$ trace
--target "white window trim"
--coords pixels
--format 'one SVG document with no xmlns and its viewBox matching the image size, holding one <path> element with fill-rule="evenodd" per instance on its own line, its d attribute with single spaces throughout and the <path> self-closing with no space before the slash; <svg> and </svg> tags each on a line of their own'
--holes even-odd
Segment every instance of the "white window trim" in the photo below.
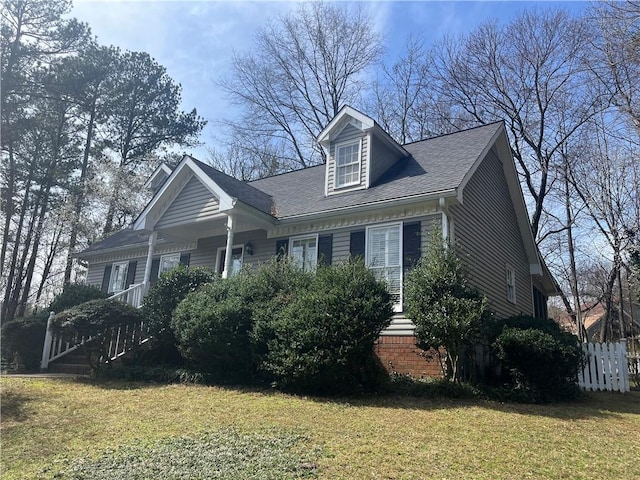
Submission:
<svg viewBox="0 0 640 480">
<path fill-rule="evenodd" d="M 127 289 L 126 281 L 128 274 L 128 269 L 129 261 L 122 261 L 120 262 L 116 262 L 112 263 L 110 276 L 109 280 L 108 293 L 118 293 Z M 124 284 L 122 289 L 118 290 L 114 289 L 113 283 L 115 279 L 114 277 L 116 269 L 116 266 L 124 266 Z"/>
<path fill-rule="evenodd" d="M 516 285 L 516 276 L 515 269 L 509 265 L 506 265 L 505 268 L 506 292 L 507 301 L 513 304 L 517 304 Z M 514 292 L 511 298 L 510 292 Z"/>
<path fill-rule="evenodd" d="M 226 250 L 226 246 L 222 247 L 217 247 L 216 257 L 215 272 L 219 272 L 221 267 L 225 266 L 220 264 L 221 260 L 221 253 Z M 242 266 L 244 266 L 244 244 L 238 244 L 232 246 L 232 250 L 240 248 L 242 250 L 241 257 L 242 262 Z"/>
<path fill-rule="evenodd" d="M 362 137 L 357 140 L 351 140 L 338 143 L 334 146 L 334 163 L 335 167 L 334 172 L 334 188 L 336 190 L 350 187 L 360 185 L 362 180 L 361 178 L 362 174 Z M 358 174 L 357 179 L 358 180 L 339 185 L 338 181 L 339 177 L 339 167 L 338 160 L 339 156 L 338 153 L 340 148 L 348 147 L 357 144 L 358 147 L 357 162 L 353 162 L 341 166 L 344 167 L 357 164 L 357 170 Z"/>
<path fill-rule="evenodd" d="M 316 253 L 313 266 L 312 265 L 312 270 L 317 268 L 318 257 L 319 239 L 319 234 L 311 234 L 309 235 L 301 235 L 289 238 L 288 243 L 288 254 L 291 259 L 293 259 L 293 245 L 294 241 L 305 240 L 310 239 L 314 239 L 316 244 Z"/>
<path fill-rule="evenodd" d="M 164 270 L 162 268 L 164 259 L 167 259 L 172 257 L 177 258 L 178 263 L 179 263 L 181 254 L 179 253 L 173 253 L 169 254 L 161 255 L 159 264 L 158 273 L 158 277 L 159 277 L 164 273 L 170 270 L 172 269 Z"/>
<path fill-rule="evenodd" d="M 399 222 L 387 223 L 382 224 L 370 225 L 366 227 L 365 238 L 365 259 L 368 267 L 369 249 L 370 245 L 369 238 L 369 231 L 372 229 L 394 227 L 394 226 L 399 228 L 399 256 L 400 278 L 400 285 L 399 302 L 393 305 L 393 311 L 398 313 L 403 311 L 403 279 L 404 281 L 403 262 L 404 253 L 403 248 L 403 221 Z"/>
</svg>

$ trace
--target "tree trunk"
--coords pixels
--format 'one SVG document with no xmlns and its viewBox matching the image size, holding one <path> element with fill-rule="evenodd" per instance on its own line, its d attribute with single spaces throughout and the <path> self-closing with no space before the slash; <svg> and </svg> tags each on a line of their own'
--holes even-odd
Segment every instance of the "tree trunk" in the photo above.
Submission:
<svg viewBox="0 0 640 480">
<path fill-rule="evenodd" d="M 53 239 L 51 248 L 48 252 L 40 282 L 37 291 L 35 301 L 34 303 L 38 304 L 51 271 L 52 266 L 58 252 L 58 248 L 62 234 L 63 230 L 63 226 L 60 226 L 55 234 Z"/>
<path fill-rule="evenodd" d="M 571 208 L 569 184 L 568 171 L 568 167 L 566 159 L 563 165 L 564 181 L 565 207 L 567 226 L 567 238 L 570 263 L 570 285 L 575 307 L 574 320 L 576 324 L 578 335 L 581 341 L 586 341 L 586 332 L 584 328 L 580 298 L 578 287 L 577 274 L 575 256 L 575 250 L 573 236 L 573 216 Z"/>
<path fill-rule="evenodd" d="M 70 283 L 73 264 L 73 256 L 77 242 L 80 217 L 84 202 L 86 185 L 85 186 L 88 168 L 90 152 L 92 142 L 96 109 L 95 99 L 91 108 L 89 123 L 87 129 L 87 135 L 83 155 L 83 160 L 80 177 L 78 183 L 76 194 L 74 197 L 74 209 L 67 256 L 63 282 L 65 285 Z"/>
</svg>

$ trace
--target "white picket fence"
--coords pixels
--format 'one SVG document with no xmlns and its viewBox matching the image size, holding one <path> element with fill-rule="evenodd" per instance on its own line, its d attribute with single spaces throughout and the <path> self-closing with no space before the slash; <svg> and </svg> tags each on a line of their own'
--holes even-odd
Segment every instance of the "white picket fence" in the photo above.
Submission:
<svg viewBox="0 0 640 480">
<path fill-rule="evenodd" d="M 578 385 L 585 390 L 601 390 L 626 392 L 630 391 L 629 372 L 627 358 L 626 339 L 616 343 L 588 343 L 584 344 L 584 349 L 587 356 L 584 368 L 578 372 Z"/>
</svg>

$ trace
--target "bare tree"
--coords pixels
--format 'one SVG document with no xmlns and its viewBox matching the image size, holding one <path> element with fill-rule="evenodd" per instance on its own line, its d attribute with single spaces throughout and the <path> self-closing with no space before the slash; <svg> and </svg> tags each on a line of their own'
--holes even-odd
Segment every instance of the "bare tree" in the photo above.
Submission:
<svg viewBox="0 0 640 480">
<path fill-rule="evenodd" d="M 220 80 L 219 84 L 226 92 L 232 102 L 243 108 L 243 114 L 239 121 L 227 121 L 235 141 L 258 137 L 262 139 L 261 144 L 270 144 L 270 149 L 282 153 L 282 163 L 277 170 L 284 171 L 297 167 L 305 167 L 323 161 L 321 150 L 315 143 L 315 137 L 346 103 L 360 105 L 360 91 L 364 87 L 363 72 L 378 59 L 382 51 L 380 38 L 373 30 L 371 20 L 360 5 L 350 6 L 331 3 L 304 3 L 293 13 L 281 17 L 257 33 L 251 52 L 234 55 L 230 76 Z"/>
<path fill-rule="evenodd" d="M 606 115 L 600 115 L 581 140 L 588 146 L 590 154 L 571 172 L 573 188 L 584 204 L 597 232 L 606 244 L 597 248 L 607 260 L 610 267 L 603 290 L 603 300 L 605 304 L 607 316 L 601 327 L 600 338 L 605 341 L 607 328 L 611 324 L 615 303 L 618 302 L 618 313 L 624 331 L 624 309 L 622 273 L 629 265 L 635 238 L 640 227 L 640 151 L 634 142 L 612 134 L 612 125 L 608 123 Z M 619 291 L 615 293 L 616 282 Z"/>
<path fill-rule="evenodd" d="M 540 237 L 546 199 L 557 179 L 562 147 L 593 115 L 607 105 L 606 99 L 588 89 L 588 77 L 584 62 L 590 44 L 591 34 L 586 23 L 581 19 L 571 17 L 566 11 L 549 9 L 543 11 L 533 10 L 525 11 L 506 26 L 499 26 L 495 23 L 484 24 L 470 34 L 457 40 L 449 39 L 439 44 L 436 50 L 433 72 L 439 93 L 458 105 L 460 113 L 480 123 L 504 120 L 511 138 L 512 150 L 523 183 L 533 202 L 531 217 L 532 231 L 536 239 Z"/>
<path fill-rule="evenodd" d="M 636 129 L 640 134 L 640 2 L 636 1 L 617 2 L 609 0 L 595 4 L 592 10 L 592 21 L 596 26 L 598 33 L 593 42 L 594 50 L 597 54 L 589 57 L 592 71 L 600 81 L 602 87 L 608 91 L 614 100 L 615 105 L 630 119 Z"/>
</svg>

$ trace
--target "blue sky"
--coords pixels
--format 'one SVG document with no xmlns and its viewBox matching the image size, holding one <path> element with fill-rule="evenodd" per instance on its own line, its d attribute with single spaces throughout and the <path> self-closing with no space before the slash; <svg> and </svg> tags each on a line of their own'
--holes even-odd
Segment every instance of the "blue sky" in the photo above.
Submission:
<svg viewBox="0 0 640 480">
<path fill-rule="evenodd" d="M 189 110 L 195 107 L 209 123 L 200 139 L 206 144 L 215 145 L 216 121 L 234 114 L 224 94 L 214 85 L 214 80 L 228 73 L 233 51 L 242 52 L 250 49 L 255 32 L 269 20 L 297 7 L 294 2 L 197 1 L 139 0 L 135 1 L 75 0 L 71 15 L 88 23 L 101 44 L 114 45 L 126 50 L 145 51 L 167 68 L 169 75 L 183 86 L 183 108 Z M 393 2 L 364 2 L 374 19 L 373 27 L 384 37 L 387 59 L 394 59 L 401 53 L 408 34 L 419 35 L 428 43 L 448 34 L 466 33 L 483 22 L 494 19 L 504 23 L 526 7 L 561 7 L 579 13 L 589 6 L 587 2 L 567 2 L 449 1 L 445 2 L 427 1 L 414 2 L 397 1 Z M 207 155 L 204 146 L 190 150 L 194 155 L 206 161 Z"/>
</svg>

